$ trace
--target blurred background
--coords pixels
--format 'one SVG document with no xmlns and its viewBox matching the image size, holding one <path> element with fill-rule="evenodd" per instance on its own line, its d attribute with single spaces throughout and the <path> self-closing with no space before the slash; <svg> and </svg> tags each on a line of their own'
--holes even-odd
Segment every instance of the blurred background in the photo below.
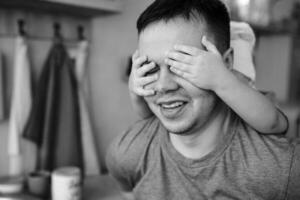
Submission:
<svg viewBox="0 0 300 200">
<path fill-rule="evenodd" d="M 97 164 L 91 165 L 90 171 L 97 173 L 106 173 L 104 158 L 108 146 L 112 139 L 123 131 L 138 118 L 131 108 L 127 86 L 128 65 L 131 54 L 135 51 L 137 43 L 137 35 L 135 23 L 138 16 L 153 0 L 16 0 L 0 0 L 0 51 L 1 55 L 0 114 L 1 119 L 0 126 L 0 176 L 8 175 L 10 170 L 8 155 L 10 130 L 9 125 L 14 86 L 16 58 L 16 37 L 24 33 L 27 45 L 32 85 L 30 89 L 32 93 L 32 102 L 38 91 L 39 80 L 49 54 L 54 38 L 59 34 L 62 38 L 70 57 L 74 56 L 80 41 L 88 41 L 88 47 L 85 53 L 84 96 L 89 123 L 90 141 L 94 143 L 97 159 Z M 300 94 L 300 0 L 224 0 L 230 10 L 232 19 L 239 21 L 245 21 L 251 24 L 257 37 L 254 55 L 257 77 L 256 87 L 260 90 L 270 92 L 278 104 L 290 119 L 290 127 L 288 136 L 292 138 L 299 136 Z M 26 159 L 30 161 L 30 152 Z M 32 107 L 36 106 L 32 103 Z"/>
</svg>

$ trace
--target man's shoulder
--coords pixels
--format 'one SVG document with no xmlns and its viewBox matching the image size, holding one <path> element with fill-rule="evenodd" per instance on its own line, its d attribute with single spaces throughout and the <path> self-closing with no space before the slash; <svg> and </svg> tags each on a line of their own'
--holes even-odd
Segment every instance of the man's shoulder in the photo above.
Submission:
<svg viewBox="0 0 300 200">
<path fill-rule="evenodd" d="M 249 126 L 242 122 L 238 127 L 234 138 L 234 143 L 238 150 L 243 153 L 244 151 L 245 155 L 243 158 L 246 168 L 253 169 L 255 173 L 262 169 L 266 173 L 270 173 L 285 176 L 285 178 L 289 175 L 290 169 L 292 162 L 295 149 L 295 145 L 289 140 L 286 137 L 277 135 L 270 135 L 262 134 L 258 132 Z"/>
<path fill-rule="evenodd" d="M 141 168 L 144 164 L 145 158 L 149 156 L 149 154 L 153 153 L 153 146 L 159 145 L 157 136 L 160 128 L 160 122 L 154 117 L 152 117 L 147 119 L 139 121 L 130 126 L 127 130 L 115 138 L 111 144 L 106 155 L 106 163 L 109 171 L 117 178 L 121 176 L 130 177 L 134 177 L 133 179 L 137 179 L 139 177 L 136 177 L 140 172 Z"/>
<path fill-rule="evenodd" d="M 270 154 L 275 156 L 286 155 L 290 154 L 291 155 L 294 150 L 294 146 L 290 140 L 283 135 L 278 135 L 266 134 L 260 133 L 246 124 L 242 122 L 238 125 L 237 132 L 237 138 L 239 138 L 244 145 L 244 147 L 253 149 L 256 153 L 254 153 L 261 157 L 266 156 L 270 158 Z"/>
<path fill-rule="evenodd" d="M 114 143 L 121 148 L 126 149 L 131 148 L 129 147 L 134 146 L 142 144 L 145 145 L 145 143 L 149 143 L 154 136 L 156 136 L 157 133 L 160 126 L 159 120 L 155 117 L 151 117 L 146 119 L 140 120 L 131 125 L 128 129 L 121 134 L 115 138 Z"/>
<path fill-rule="evenodd" d="M 241 166 L 238 171 L 242 173 L 246 180 L 249 180 L 250 185 L 250 189 L 254 191 L 269 192 L 271 194 L 277 190 L 281 197 L 285 195 L 288 188 L 292 168 L 295 155 L 296 146 L 286 138 L 283 136 L 261 134 L 246 124 L 242 122 L 237 126 L 230 148 L 228 150 L 229 155 L 234 155 L 235 162 L 234 165 Z M 267 185 L 264 191 L 259 189 Z"/>
<path fill-rule="evenodd" d="M 286 200 L 287 199 L 300 199 L 300 192 L 299 188 L 300 182 L 300 138 L 298 138 L 293 141 L 294 149 L 293 158 L 290 172 L 288 189 L 287 196 Z"/>
</svg>

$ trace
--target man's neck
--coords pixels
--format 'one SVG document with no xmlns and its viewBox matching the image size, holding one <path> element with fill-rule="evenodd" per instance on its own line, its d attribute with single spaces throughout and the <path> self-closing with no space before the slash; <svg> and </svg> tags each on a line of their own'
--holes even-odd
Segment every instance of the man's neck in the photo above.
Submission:
<svg viewBox="0 0 300 200">
<path fill-rule="evenodd" d="M 180 135 L 169 133 L 170 140 L 175 149 L 185 157 L 193 159 L 197 159 L 201 158 L 209 153 L 214 150 L 217 145 L 224 139 L 224 133 L 227 129 L 227 124 L 226 115 L 227 117 L 226 107 L 222 105 L 221 107 L 216 109 L 214 114 L 205 125 L 198 130 L 191 134 L 187 135 Z"/>
</svg>

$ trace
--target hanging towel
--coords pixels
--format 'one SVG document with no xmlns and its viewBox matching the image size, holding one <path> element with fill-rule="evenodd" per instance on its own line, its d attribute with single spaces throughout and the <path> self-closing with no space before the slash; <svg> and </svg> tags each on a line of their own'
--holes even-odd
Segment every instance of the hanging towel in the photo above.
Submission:
<svg viewBox="0 0 300 200">
<path fill-rule="evenodd" d="M 60 42 L 56 41 L 50 51 L 38 82 L 37 88 L 37 92 L 34 98 L 34 104 L 31 115 L 24 134 L 24 137 L 35 142 L 39 146 L 38 169 L 51 171 L 58 167 L 69 166 L 76 166 L 83 169 L 80 124 L 79 108 L 76 82 L 73 70 L 74 66 L 66 51 L 65 46 Z"/>
<path fill-rule="evenodd" d="M 32 104 L 31 83 L 31 74 L 28 56 L 28 48 L 25 39 L 20 36 L 16 38 L 15 53 L 14 71 L 13 78 L 13 86 L 9 122 L 8 150 L 9 158 L 9 171 L 10 175 L 21 175 L 24 171 L 24 167 L 22 163 L 22 157 L 23 149 L 21 149 L 21 136 L 24 130 L 26 124 L 28 120 Z M 32 149 L 34 152 L 34 147 Z"/>
<path fill-rule="evenodd" d="M 4 83 L 5 85 L 4 80 L 4 72 L 2 56 L 3 56 L 1 52 L 0 57 L 0 121 L 4 120 L 5 118 L 5 98 Z"/>
<path fill-rule="evenodd" d="M 88 98 L 89 94 L 88 89 L 88 81 L 86 77 L 86 67 L 88 51 L 88 41 L 83 40 L 78 43 L 78 47 L 75 51 L 75 55 L 73 55 L 75 58 L 75 75 L 77 80 L 78 86 L 78 92 L 80 112 L 80 116 L 81 134 L 82 132 L 81 139 L 83 149 L 84 171 L 86 175 L 96 175 L 100 173 L 100 169 L 98 157 L 96 148 L 95 143 L 95 137 L 93 133 L 90 118 L 88 106 L 87 101 L 88 103 Z"/>
</svg>

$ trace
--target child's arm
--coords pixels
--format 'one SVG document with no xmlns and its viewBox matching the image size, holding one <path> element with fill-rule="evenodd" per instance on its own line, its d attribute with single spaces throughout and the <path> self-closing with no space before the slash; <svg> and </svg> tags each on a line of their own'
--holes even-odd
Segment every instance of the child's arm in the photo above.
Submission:
<svg viewBox="0 0 300 200">
<path fill-rule="evenodd" d="M 145 89 L 144 86 L 151 83 L 157 79 L 157 75 L 156 74 L 148 76 L 145 76 L 147 72 L 154 68 L 155 66 L 154 62 L 148 63 L 147 62 L 147 57 L 145 56 L 139 56 L 138 51 L 137 51 L 133 54 L 132 59 L 132 66 L 130 75 L 129 80 L 129 88 L 130 96 L 132 104 L 134 110 L 140 117 L 144 119 L 149 117 L 152 116 L 152 113 L 148 106 L 144 100 L 143 96 L 149 96 L 154 94 L 154 90 Z"/>
<path fill-rule="evenodd" d="M 279 110 L 263 95 L 254 89 L 248 86 L 248 84 L 240 81 L 226 66 L 224 60 L 227 58 L 222 58 L 216 47 L 205 38 L 207 37 L 203 37 L 202 44 L 206 47 L 208 51 L 202 50 L 198 48 L 184 45 L 176 45 L 173 50 L 168 53 L 166 63 L 171 66 L 170 69 L 177 75 L 182 77 L 200 88 L 214 91 L 221 99 L 239 115 L 242 119 L 259 132 L 277 134 L 284 132 L 287 128 L 287 120 Z"/>
<path fill-rule="evenodd" d="M 277 109 L 269 99 L 259 92 L 251 87 L 245 82 L 241 81 L 232 73 L 228 71 L 227 78 L 224 78 L 223 82 L 216 87 L 214 91 L 225 103 L 229 106 L 245 121 L 251 126 L 258 131 L 265 134 L 269 133 L 274 134 L 278 133 L 279 134 L 284 132 L 287 130 L 288 124 L 286 117 Z"/>
</svg>

